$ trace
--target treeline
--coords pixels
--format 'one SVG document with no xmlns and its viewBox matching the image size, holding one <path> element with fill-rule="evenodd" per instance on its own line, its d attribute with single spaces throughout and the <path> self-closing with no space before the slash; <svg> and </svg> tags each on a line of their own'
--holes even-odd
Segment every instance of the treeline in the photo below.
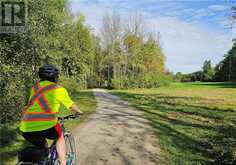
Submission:
<svg viewBox="0 0 236 165">
<path fill-rule="evenodd" d="M 47 1 L 41 0 L 28 0 L 28 14 L 26 30 L 24 33 L 0 33 L 0 99 L 1 123 L 11 122 L 19 119 L 22 110 L 28 99 L 29 89 L 37 78 L 37 71 L 40 66 L 47 63 L 56 65 L 61 70 L 61 80 L 68 83 L 70 88 L 76 83 L 80 88 L 97 87 L 122 88 L 141 87 L 155 87 L 169 83 L 169 78 L 165 73 L 165 58 L 161 49 L 158 36 L 143 30 L 145 29 L 141 20 L 141 16 L 137 15 L 131 18 L 128 24 L 124 26 L 125 21 L 121 20 L 118 14 L 107 14 L 104 18 L 102 24 L 101 37 L 95 36 L 92 32 L 91 28 L 85 25 L 85 17 L 81 15 L 74 15 L 70 12 L 67 0 L 51 0 Z"/>
<path fill-rule="evenodd" d="M 204 63 L 201 71 L 197 71 L 189 74 L 181 74 L 180 72 L 176 73 L 175 77 L 174 78 L 176 81 L 187 82 L 201 81 L 204 82 L 226 82 L 224 81 L 231 82 L 236 82 L 236 40 L 234 40 L 233 46 L 224 57 L 225 58 L 214 67 L 212 65 L 210 60 L 206 60 Z"/>
<path fill-rule="evenodd" d="M 101 33 L 101 44 L 102 48 L 96 48 L 101 51 L 96 51 L 95 57 L 94 74 L 94 79 L 95 85 L 103 86 L 104 85 L 110 88 L 143 88 L 156 87 L 170 83 L 170 76 L 165 75 L 165 57 L 161 49 L 159 39 L 159 33 L 151 33 L 145 30 L 144 22 L 140 14 L 136 14 L 131 17 L 127 24 L 124 23 L 125 20 L 121 20 L 119 15 L 116 13 L 104 15 L 103 22 Z"/>
</svg>

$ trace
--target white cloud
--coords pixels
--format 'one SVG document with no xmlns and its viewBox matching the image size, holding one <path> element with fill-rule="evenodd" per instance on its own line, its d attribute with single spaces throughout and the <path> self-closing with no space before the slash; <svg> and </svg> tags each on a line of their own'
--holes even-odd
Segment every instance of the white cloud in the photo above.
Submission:
<svg viewBox="0 0 236 165">
<path fill-rule="evenodd" d="M 218 24 L 222 27 L 226 29 L 227 29 L 231 28 L 232 24 L 232 20 L 229 16 L 229 18 L 221 17 L 217 17 L 215 20 L 217 24 Z"/>
<path fill-rule="evenodd" d="M 229 6 L 221 5 L 210 5 L 212 6 L 208 6 L 208 8 L 214 11 L 222 11 L 230 9 Z"/>
<path fill-rule="evenodd" d="M 171 16 L 180 16 L 184 14 L 184 11 L 176 10 L 172 11 L 170 11 L 166 13 L 166 15 Z"/>
<path fill-rule="evenodd" d="M 176 71 L 189 72 L 200 69 L 204 60 L 209 59 L 215 64 L 219 62 L 223 57 L 224 54 L 229 50 L 231 46 L 230 39 L 230 34 L 226 35 L 213 32 L 198 26 L 194 25 L 191 23 L 184 22 L 176 18 L 170 17 L 158 17 L 149 21 L 150 26 L 156 26 L 161 33 L 162 38 L 164 45 L 164 50 L 167 57 L 167 67 L 170 67 L 171 70 Z"/>
<path fill-rule="evenodd" d="M 192 18 L 195 19 L 199 19 L 205 17 L 207 17 L 215 15 L 215 12 L 207 10 L 208 9 L 200 9 L 192 11 Z"/>
</svg>

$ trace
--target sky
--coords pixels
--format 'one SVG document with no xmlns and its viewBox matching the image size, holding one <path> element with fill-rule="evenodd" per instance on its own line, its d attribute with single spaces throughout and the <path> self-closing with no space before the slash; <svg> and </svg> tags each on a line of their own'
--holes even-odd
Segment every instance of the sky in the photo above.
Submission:
<svg viewBox="0 0 236 165">
<path fill-rule="evenodd" d="M 122 20 L 125 20 L 135 13 L 141 13 L 145 21 L 146 28 L 152 31 L 156 31 L 160 32 L 163 51 L 166 57 L 166 68 L 174 73 L 178 72 L 189 73 L 200 70 L 205 60 L 211 60 L 214 66 L 215 65 L 224 58 L 223 57 L 232 46 L 232 40 L 233 36 L 236 36 L 236 32 L 234 26 L 232 26 L 231 13 L 231 7 L 236 5 L 236 0 L 69 0 L 70 8 L 73 13 L 82 13 L 86 19 L 86 24 L 92 27 L 94 33 L 98 35 L 101 28 L 102 19 L 105 14 L 115 11 L 119 13 Z"/>
</svg>

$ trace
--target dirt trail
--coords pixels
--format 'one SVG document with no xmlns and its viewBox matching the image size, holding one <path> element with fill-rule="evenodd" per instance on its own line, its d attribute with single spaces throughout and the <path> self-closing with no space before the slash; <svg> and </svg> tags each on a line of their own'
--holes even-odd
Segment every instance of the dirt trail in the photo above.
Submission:
<svg viewBox="0 0 236 165">
<path fill-rule="evenodd" d="M 83 124 L 79 127 L 74 130 L 74 135 L 78 141 L 79 153 L 79 161 L 80 165 L 152 165 L 163 164 L 162 158 L 160 155 L 160 150 L 155 139 L 152 128 L 149 125 L 147 120 L 142 118 L 142 115 L 132 107 L 128 106 L 128 103 L 115 96 L 112 95 L 103 90 L 99 89 L 94 89 L 94 94 L 96 98 L 98 103 L 97 112 L 90 117 L 87 122 Z"/>
</svg>

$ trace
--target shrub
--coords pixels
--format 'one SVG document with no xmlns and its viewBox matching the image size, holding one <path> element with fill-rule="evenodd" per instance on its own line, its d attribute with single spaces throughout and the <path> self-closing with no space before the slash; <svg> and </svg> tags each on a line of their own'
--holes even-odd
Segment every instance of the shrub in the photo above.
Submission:
<svg viewBox="0 0 236 165">
<path fill-rule="evenodd" d="M 60 84 L 64 87 L 71 93 L 73 93 L 79 90 L 80 89 L 84 89 L 86 88 L 86 84 L 81 81 L 78 79 L 71 77 L 67 77 L 63 75 L 61 76 L 60 77 L 59 84 Z"/>
<path fill-rule="evenodd" d="M 129 77 L 125 77 L 112 79 L 112 82 L 113 88 L 121 89 L 134 88 L 154 88 L 162 86 L 169 85 L 172 80 L 172 77 L 167 75 L 149 74 L 144 75 L 146 76 Z"/>
<path fill-rule="evenodd" d="M 23 69 L 15 66 L 3 65 L 1 70 L 0 73 L 0 91 L 1 91 L 0 95 L 0 99 L 1 107 L 0 106 L 1 114 L 1 124 L 6 123 L 18 121 L 20 119 L 22 110 L 29 97 L 29 87 L 32 86 L 33 79 L 31 78 L 31 74 L 25 70 L 27 70 L 28 69 Z"/>
</svg>

